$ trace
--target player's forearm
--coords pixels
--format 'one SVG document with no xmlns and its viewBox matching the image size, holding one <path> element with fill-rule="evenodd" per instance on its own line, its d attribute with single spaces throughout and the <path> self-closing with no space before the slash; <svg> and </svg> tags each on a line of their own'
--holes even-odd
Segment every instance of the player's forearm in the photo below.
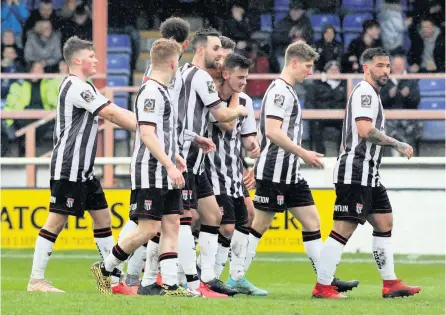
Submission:
<svg viewBox="0 0 446 316">
<path fill-rule="evenodd" d="M 267 131 L 266 136 L 272 142 L 279 147 L 286 151 L 294 154 L 300 157 L 304 149 L 300 146 L 295 143 L 280 129 L 277 130 Z"/>
<path fill-rule="evenodd" d="M 132 132 L 136 132 L 136 128 L 137 124 L 136 117 L 135 113 L 122 109 L 118 107 L 120 110 L 109 118 L 110 121 L 118 125 L 123 128 Z"/>
<path fill-rule="evenodd" d="M 164 150 L 159 142 L 158 138 L 155 133 L 147 133 L 149 134 L 141 135 L 141 138 L 145 145 L 153 156 L 166 168 L 170 167 L 174 164 L 173 163 L 164 151 Z"/>
<path fill-rule="evenodd" d="M 216 120 L 220 122 L 221 123 L 230 122 L 238 118 L 239 114 L 240 113 L 236 110 L 238 109 L 226 108 L 220 107 L 220 108 L 212 113 Z"/>
<path fill-rule="evenodd" d="M 393 138 L 386 135 L 377 129 L 376 128 L 372 128 L 368 133 L 366 137 L 363 137 L 364 139 L 373 144 L 381 146 L 389 146 L 395 148 L 395 149 L 400 148 L 407 148 L 407 144 L 401 142 Z"/>
</svg>

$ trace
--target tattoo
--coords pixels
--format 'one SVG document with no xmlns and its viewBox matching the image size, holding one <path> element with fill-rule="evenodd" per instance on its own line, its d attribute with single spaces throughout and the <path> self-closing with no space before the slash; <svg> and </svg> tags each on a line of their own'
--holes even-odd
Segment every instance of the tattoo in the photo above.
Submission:
<svg viewBox="0 0 446 316">
<path fill-rule="evenodd" d="M 370 142 L 376 145 L 385 146 L 390 146 L 396 149 L 399 149 L 404 150 L 408 148 L 408 144 L 399 141 L 393 138 L 386 135 L 375 128 L 372 128 L 365 139 Z"/>
</svg>

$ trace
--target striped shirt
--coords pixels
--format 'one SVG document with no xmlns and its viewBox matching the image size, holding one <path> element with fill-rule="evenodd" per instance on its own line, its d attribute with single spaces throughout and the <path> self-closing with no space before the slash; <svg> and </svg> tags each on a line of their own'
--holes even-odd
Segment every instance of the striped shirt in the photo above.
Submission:
<svg viewBox="0 0 446 316">
<path fill-rule="evenodd" d="M 343 184 L 357 184 L 374 187 L 380 185 L 380 178 L 378 170 L 380 165 L 383 152 L 381 146 L 373 144 L 360 137 L 357 130 L 356 121 L 363 120 L 369 120 L 375 128 L 382 132 L 385 132 L 385 121 L 384 112 L 380 96 L 375 90 L 367 81 L 363 80 L 355 86 L 349 99 L 345 114 L 343 125 L 342 140 L 342 145 L 343 151 L 340 155 L 335 166 L 334 173 L 334 183 Z"/>
<path fill-rule="evenodd" d="M 208 136 L 211 137 L 216 146 L 216 152 L 210 152 L 205 160 L 206 170 L 211 179 L 213 187 L 214 194 L 218 195 L 222 194 L 226 194 L 236 198 L 243 196 L 243 162 L 241 156 L 241 137 L 256 136 L 256 124 L 254 112 L 252 104 L 252 99 L 244 93 L 240 93 L 239 98 L 239 104 L 247 107 L 248 115 L 246 118 L 241 118 L 237 119 L 235 128 L 231 131 L 227 132 L 220 129 L 211 114 L 210 121 L 214 123 L 208 125 Z M 226 102 L 222 102 L 222 106 L 226 106 L 230 103 L 230 99 Z"/>
<path fill-rule="evenodd" d="M 298 183 L 301 178 L 299 157 L 292 153 L 286 151 L 270 141 L 265 134 L 265 124 L 267 119 L 276 119 L 282 122 L 281 130 L 296 144 L 301 145 L 303 129 L 302 124 L 301 107 L 294 88 L 283 80 L 279 78 L 273 81 L 267 90 L 263 98 L 259 129 L 259 138 L 261 154 L 256 163 L 254 172 L 257 180 L 265 180 L 277 183 L 287 183 L 285 184 Z"/>
<path fill-rule="evenodd" d="M 195 135 L 184 135 L 184 123 L 186 116 L 186 111 L 187 105 L 185 97 L 185 89 L 184 82 L 181 75 L 181 72 L 191 66 L 189 63 L 185 63 L 183 66 L 178 69 L 176 74 L 169 86 L 169 92 L 172 98 L 173 102 L 173 107 L 177 117 L 176 125 L 176 129 L 178 137 L 177 146 L 177 152 L 181 153 L 183 144 L 185 140 L 189 141 L 193 141 Z M 145 71 L 142 83 L 143 84 L 148 80 L 152 72 L 152 65 L 150 64 Z"/>
<path fill-rule="evenodd" d="M 64 78 L 59 88 L 59 93 L 56 119 L 53 137 L 54 148 L 51 155 L 50 174 L 52 180 L 68 180 L 74 182 L 83 182 L 90 178 L 94 175 L 93 167 L 96 154 L 97 145 L 98 123 L 98 112 L 111 102 L 101 94 L 92 84 L 81 79 L 73 75 L 70 75 Z"/>
<path fill-rule="evenodd" d="M 173 102 L 169 94 L 168 87 L 164 86 L 151 78 L 141 86 L 136 98 L 134 111 L 135 111 L 138 123 L 135 140 L 134 148 L 131 161 L 131 174 L 132 190 L 137 189 L 153 188 L 166 189 L 173 189 L 171 181 L 167 174 L 167 170 L 162 165 L 150 152 L 142 140 L 140 134 L 140 125 L 151 125 L 156 127 L 156 135 L 161 146 L 168 157 L 175 163 L 176 146 L 177 136 L 175 127 L 176 117 L 172 107 Z"/>
<path fill-rule="evenodd" d="M 184 135 L 185 135 L 182 151 L 182 155 L 186 160 L 187 166 L 195 175 L 200 172 L 204 156 L 202 149 L 195 146 L 189 141 L 186 141 L 186 135 L 193 133 L 200 135 L 204 135 L 208 127 L 209 112 L 210 108 L 219 108 L 221 101 L 215 87 L 212 77 L 204 70 L 196 66 L 192 66 L 183 69 L 182 76 L 184 83 L 186 96 L 185 96 L 187 104 Z"/>
</svg>

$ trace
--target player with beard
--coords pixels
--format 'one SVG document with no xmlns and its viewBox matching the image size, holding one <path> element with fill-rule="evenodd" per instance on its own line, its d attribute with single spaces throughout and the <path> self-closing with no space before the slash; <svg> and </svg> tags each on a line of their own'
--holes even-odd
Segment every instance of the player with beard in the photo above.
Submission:
<svg viewBox="0 0 446 316">
<path fill-rule="evenodd" d="M 373 235 L 372 250 L 379 271 L 383 280 L 382 297 L 387 298 L 406 296 L 412 296 L 422 290 L 417 286 L 408 286 L 396 277 L 394 269 L 394 256 L 391 239 L 393 223 L 392 208 L 386 190 L 381 181 L 379 169 L 383 152 L 383 146 L 390 146 L 409 159 L 413 156 L 413 148 L 407 144 L 385 135 L 385 115 L 379 93 L 380 89 L 386 84 L 390 74 L 390 56 L 383 48 L 369 48 L 362 54 L 364 79 L 355 86 L 349 99 L 344 118 L 341 151 L 334 170 L 334 181 L 336 192 L 336 199 L 334 209 L 334 226 L 322 249 L 317 283 L 312 293 L 314 298 L 346 298 L 332 286 L 333 276 L 337 266 L 341 259 L 343 249 L 357 227 L 358 223 L 362 225 L 367 221 L 374 227 Z"/>
<path fill-rule="evenodd" d="M 186 138 L 190 132 L 200 135 L 207 133 L 209 114 L 221 123 L 230 122 L 240 117 L 246 117 L 248 113 L 244 107 L 239 105 L 234 109 L 221 106 L 222 101 L 219 97 L 213 80 L 207 70 L 216 68 L 221 56 L 221 43 L 218 32 L 212 29 L 204 29 L 197 32 L 191 41 L 194 54 L 191 66 L 181 72 L 184 81 L 187 106 L 184 135 Z M 201 251 L 201 280 L 205 286 L 216 292 L 233 296 L 237 291 L 227 287 L 216 277 L 214 270 L 216 254 L 218 249 L 218 235 L 221 218 L 221 214 L 210 183 L 202 164 L 204 157 L 203 151 L 185 140 L 183 144 L 182 153 L 186 160 L 188 169 L 188 177 L 185 189 L 189 194 L 189 199 L 184 202 L 189 203 L 191 210 L 198 210 L 202 224 L 198 240 Z"/>
</svg>

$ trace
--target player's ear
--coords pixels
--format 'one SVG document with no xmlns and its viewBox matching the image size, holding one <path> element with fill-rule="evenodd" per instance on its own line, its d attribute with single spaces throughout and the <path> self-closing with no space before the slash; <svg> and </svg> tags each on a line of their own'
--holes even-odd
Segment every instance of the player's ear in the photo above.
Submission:
<svg viewBox="0 0 446 316">
<path fill-rule="evenodd" d="M 176 60 L 172 59 L 170 61 L 170 67 L 172 70 L 175 69 L 175 61 Z"/>
<path fill-rule="evenodd" d="M 183 51 L 186 51 L 189 46 L 190 43 L 189 40 L 185 40 L 182 45 Z"/>
<path fill-rule="evenodd" d="M 227 80 L 229 77 L 229 72 L 227 70 L 223 70 L 222 72 L 222 76 L 224 80 Z"/>
<path fill-rule="evenodd" d="M 363 66 L 363 73 L 367 73 L 366 72 L 368 68 L 368 64 L 364 63 L 366 64 L 363 64 L 362 68 Z"/>
</svg>

